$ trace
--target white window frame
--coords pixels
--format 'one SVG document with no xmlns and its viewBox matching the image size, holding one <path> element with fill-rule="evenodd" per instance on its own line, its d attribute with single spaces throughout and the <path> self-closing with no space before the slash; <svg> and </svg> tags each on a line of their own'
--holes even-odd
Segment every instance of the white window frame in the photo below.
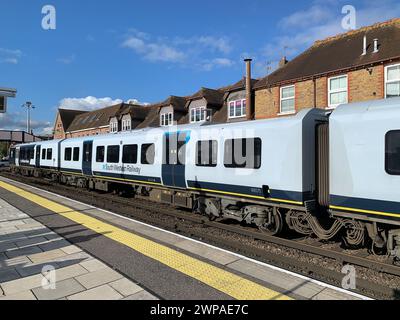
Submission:
<svg viewBox="0 0 400 320">
<path fill-rule="evenodd" d="M 287 85 L 289 86 L 284 86 L 280 88 L 280 110 L 279 115 L 283 115 L 294 114 L 296 113 L 296 86 L 294 85 Z M 294 109 L 290 111 L 282 111 L 282 102 L 284 101 L 291 100 L 293 99 L 294 101 Z M 294 93 L 292 97 L 283 98 L 283 94 L 282 93 L 284 89 L 288 89 L 286 88 L 292 88 L 294 89 Z"/>
<path fill-rule="evenodd" d="M 239 99 L 237 100 L 233 100 L 228 102 L 228 118 L 230 119 L 241 118 L 246 117 L 246 109 L 245 109 L 243 114 L 243 105 L 246 104 L 246 99 Z M 240 111 L 241 109 L 241 115 L 237 116 L 236 113 L 236 104 L 239 100 L 241 102 L 241 106 Z M 233 102 L 234 113 L 233 111 L 234 115 L 232 117 L 230 112 L 231 110 L 231 105 Z M 247 109 L 247 106 L 246 107 Z"/>
<path fill-rule="evenodd" d="M 328 108 L 331 109 L 335 109 L 339 104 L 332 104 L 331 101 L 331 94 L 334 93 L 346 92 L 346 102 L 344 103 L 348 103 L 349 99 L 348 92 L 348 75 L 346 74 L 342 74 L 342 75 L 331 77 L 330 77 L 327 79 L 328 83 L 327 88 L 328 86 Z M 341 89 L 331 90 L 331 80 L 342 78 L 346 77 L 346 90 Z"/>
<path fill-rule="evenodd" d="M 118 123 L 114 121 L 112 123 L 111 121 L 110 128 L 110 132 L 113 133 L 117 132 L 118 130 Z"/>
<path fill-rule="evenodd" d="M 173 112 L 169 112 L 165 113 L 162 113 L 160 116 L 160 126 L 172 126 L 174 121 L 173 116 Z"/>
<path fill-rule="evenodd" d="M 385 66 L 384 79 L 385 100 L 387 97 L 387 84 L 389 83 L 398 82 L 400 81 L 400 77 L 399 79 L 392 80 L 388 80 L 387 78 L 388 74 L 388 69 L 392 67 L 399 67 L 400 65 L 400 63 L 396 64 L 394 64 Z"/>
<path fill-rule="evenodd" d="M 190 123 L 198 123 L 205 122 L 207 119 L 207 110 L 206 106 L 203 106 L 199 107 L 195 107 L 190 109 L 190 115 L 189 113 L 190 119 Z M 198 122 L 196 119 L 196 115 L 197 111 L 200 111 L 201 113 L 200 119 Z M 192 120 L 192 114 L 194 114 L 194 120 Z"/>
</svg>

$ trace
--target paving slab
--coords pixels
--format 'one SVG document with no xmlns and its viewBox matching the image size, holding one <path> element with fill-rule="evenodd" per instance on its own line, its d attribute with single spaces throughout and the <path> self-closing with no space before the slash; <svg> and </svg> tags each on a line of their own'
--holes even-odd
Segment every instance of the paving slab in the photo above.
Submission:
<svg viewBox="0 0 400 320">
<path fill-rule="evenodd" d="M 81 285 L 74 279 L 66 279 L 68 280 L 58 281 L 55 284 L 55 289 L 46 289 L 42 287 L 33 289 L 32 291 L 38 300 L 55 300 L 72 295 L 79 292 L 85 291 L 85 288 Z"/>
<path fill-rule="evenodd" d="M 10 295 L 21 292 L 33 289 L 41 286 L 43 277 L 41 274 L 31 276 L 22 278 L 2 283 L 0 283 L 1 288 L 2 288 L 5 295 Z"/>
<path fill-rule="evenodd" d="M 144 290 L 140 286 L 125 278 L 123 278 L 110 283 L 108 284 L 114 289 L 118 291 L 121 295 L 125 296 L 129 296 Z"/>
<path fill-rule="evenodd" d="M 37 300 L 35 296 L 30 289 L 26 291 L 21 292 L 14 294 L 0 297 L 0 300 Z"/>
<path fill-rule="evenodd" d="M 77 294 L 73 295 L 67 297 L 68 300 L 119 300 L 123 298 L 124 297 L 120 294 L 118 292 L 108 285 L 103 285 L 98 287 L 87 290 Z"/>
<path fill-rule="evenodd" d="M 144 290 L 142 291 L 141 291 L 125 298 L 123 299 L 126 300 L 159 300 L 157 297 Z"/>
<path fill-rule="evenodd" d="M 80 276 L 76 278 L 77 281 L 82 284 L 85 288 L 90 289 L 94 287 L 102 285 L 122 278 L 123 276 L 110 268 L 105 268 Z"/>
</svg>

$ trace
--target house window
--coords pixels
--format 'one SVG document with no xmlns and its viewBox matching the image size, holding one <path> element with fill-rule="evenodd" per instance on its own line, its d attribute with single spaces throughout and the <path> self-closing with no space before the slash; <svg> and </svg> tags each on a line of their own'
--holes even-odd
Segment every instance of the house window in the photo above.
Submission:
<svg viewBox="0 0 400 320">
<path fill-rule="evenodd" d="M 173 124 L 173 114 L 174 113 L 171 112 L 167 113 L 161 114 L 160 119 L 160 125 L 163 126 L 172 126 Z"/>
<path fill-rule="evenodd" d="M 230 101 L 229 104 L 229 111 L 228 109 L 229 118 L 237 118 L 246 116 L 246 99 L 241 99 L 243 100 Z"/>
<path fill-rule="evenodd" d="M 130 131 L 131 129 L 131 120 L 127 119 L 125 120 L 123 120 L 122 123 L 122 131 Z"/>
<path fill-rule="evenodd" d="M 344 76 L 340 76 L 329 78 L 328 81 L 328 106 L 332 108 L 334 108 L 341 104 L 345 104 L 348 103 L 348 76 L 346 75 L 342 75 Z"/>
<path fill-rule="evenodd" d="M 398 65 L 393 65 L 385 67 L 385 96 L 386 98 L 399 97 L 400 95 L 400 64 L 396 64 Z"/>
<path fill-rule="evenodd" d="M 118 122 L 111 122 L 110 125 L 110 132 L 113 133 L 117 132 L 118 130 Z"/>
<path fill-rule="evenodd" d="M 190 122 L 193 123 L 200 122 L 204 122 L 206 119 L 206 107 L 195 107 L 197 108 L 192 108 L 190 111 Z"/>
<path fill-rule="evenodd" d="M 290 86 L 282 87 L 280 90 L 280 114 L 294 113 L 295 111 L 295 87 L 296 86 L 292 85 Z"/>
</svg>

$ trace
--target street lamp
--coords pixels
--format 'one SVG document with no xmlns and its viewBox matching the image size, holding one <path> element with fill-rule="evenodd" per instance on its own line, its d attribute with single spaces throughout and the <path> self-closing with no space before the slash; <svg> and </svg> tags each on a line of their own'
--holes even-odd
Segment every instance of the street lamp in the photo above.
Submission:
<svg viewBox="0 0 400 320">
<path fill-rule="evenodd" d="M 31 133 L 30 130 L 31 130 L 30 125 L 30 111 L 31 109 L 35 109 L 35 106 L 31 103 L 33 102 L 28 101 L 24 103 L 21 107 L 23 107 L 27 109 L 27 132 L 30 133 Z"/>
</svg>

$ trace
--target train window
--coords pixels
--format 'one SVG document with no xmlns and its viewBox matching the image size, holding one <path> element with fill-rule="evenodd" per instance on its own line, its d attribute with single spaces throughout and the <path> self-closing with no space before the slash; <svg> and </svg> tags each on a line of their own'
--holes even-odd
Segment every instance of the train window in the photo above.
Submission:
<svg viewBox="0 0 400 320">
<path fill-rule="evenodd" d="M 228 168 L 236 168 L 259 169 L 261 166 L 261 138 L 244 138 L 242 139 L 236 139 L 226 140 L 225 143 L 224 166 Z"/>
<path fill-rule="evenodd" d="M 199 141 L 197 142 L 196 151 L 197 156 L 196 159 L 196 166 L 212 167 L 216 167 L 217 165 L 217 149 L 218 145 L 217 141 L 213 140 L 208 140 L 210 141 Z"/>
<path fill-rule="evenodd" d="M 123 155 L 122 162 L 124 163 L 131 164 L 135 164 L 137 163 L 137 159 L 138 145 L 124 145 L 123 148 Z"/>
<path fill-rule="evenodd" d="M 96 149 L 96 162 L 104 162 L 105 147 L 103 146 L 98 146 Z"/>
<path fill-rule="evenodd" d="M 79 149 L 80 151 L 79 147 L 75 147 L 73 150 L 73 161 L 79 161 Z"/>
<path fill-rule="evenodd" d="M 52 158 L 52 149 L 50 148 L 48 149 L 47 150 L 47 160 L 51 160 Z"/>
<path fill-rule="evenodd" d="M 117 145 L 113 145 L 115 146 L 108 146 L 107 149 L 107 162 L 112 163 L 118 163 L 119 161 L 119 151 L 120 147 Z"/>
<path fill-rule="evenodd" d="M 71 161 L 72 157 L 72 148 L 65 148 L 64 155 L 64 160 L 67 161 Z"/>
<path fill-rule="evenodd" d="M 154 164 L 155 152 L 155 145 L 153 144 L 142 144 L 141 151 L 141 164 Z"/>
<path fill-rule="evenodd" d="M 385 158 L 385 169 L 388 174 L 393 175 L 400 175 L 400 130 L 389 131 L 386 135 Z"/>
<path fill-rule="evenodd" d="M 42 149 L 42 158 L 41 156 L 42 160 L 44 160 L 46 159 L 46 149 Z"/>
</svg>

